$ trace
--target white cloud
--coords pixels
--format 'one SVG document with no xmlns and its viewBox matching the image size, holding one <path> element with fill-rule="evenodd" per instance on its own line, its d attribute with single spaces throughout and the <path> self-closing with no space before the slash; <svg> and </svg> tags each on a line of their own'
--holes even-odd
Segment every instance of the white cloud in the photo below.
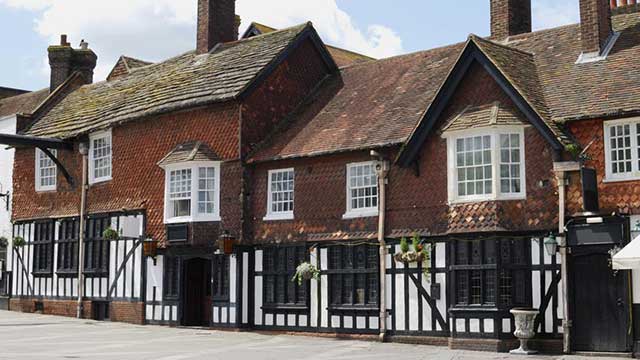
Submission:
<svg viewBox="0 0 640 360">
<path fill-rule="evenodd" d="M 569 24 L 579 23 L 580 19 L 579 7 L 578 0 L 565 1 L 549 0 L 532 1 L 532 13 L 534 30 L 552 28 Z"/>
<path fill-rule="evenodd" d="M 0 5 L 35 11 L 35 31 L 53 44 L 58 42 L 60 33 L 68 34 L 73 45 L 77 45 L 81 39 L 86 39 L 100 58 L 96 73 L 96 80 L 104 79 L 119 56 L 123 54 L 155 62 L 195 48 L 195 31 L 197 0 L 4 0 L 0 0 Z M 335 0 L 316 0 L 312 1 L 290 0 L 237 0 L 237 11 L 243 21 L 241 30 L 245 29 L 252 20 L 281 28 L 311 20 L 325 42 L 376 57 L 385 57 L 398 54 L 403 51 L 401 38 L 391 29 L 381 25 L 373 24 L 364 29 L 357 26 L 349 14 L 339 8 Z"/>
</svg>

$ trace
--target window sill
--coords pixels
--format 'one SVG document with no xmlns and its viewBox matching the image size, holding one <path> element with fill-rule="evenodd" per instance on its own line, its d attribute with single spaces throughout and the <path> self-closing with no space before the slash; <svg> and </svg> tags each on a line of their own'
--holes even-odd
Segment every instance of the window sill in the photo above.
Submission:
<svg viewBox="0 0 640 360">
<path fill-rule="evenodd" d="M 77 277 L 78 273 L 78 271 L 76 270 L 58 270 L 56 273 L 59 278 L 66 278 Z"/>
<path fill-rule="evenodd" d="M 630 175 L 632 176 L 616 178 L 616 177 L 607 176 L 601 181 L 604 183 L 610 183 L 625 182 L 636 181 L 640 181 L 640 176 L 636 175 Z"/>
<path fill-rule="evenodd" d="M 89 181 L 89 185 L 95 185 L 107 182 L 112 180 L 112 177 L 108 177 L 107 179 L 106 177 L 104 178 L 93 179 Z"/>
<path fill-rule="evenodd" d="M 36 193 L 53 193 L 57 192 L 57 188 L 36 188 Z"/>
<path fill-rule="evenodd" d="M 330 310 L 337 311 L 379 311 L 381 308 L 377 305 L 331 305 L 326 309 Z"/>
<path fill-rule="evenodd" d="M 53 272 L 51 271 L 33 271 L 32 273 L 33 277 L 39 278 L 46 277 L 51 277 L 53 276 Z"/>
<path fill-rule="evenodd" d="M 284 213 L 282 214 L 267 214 L 263 219 L 263 221 L 279 221 L 291 220 L 295 219 L 293 213 Z"/>
<path fill-rule="evenodd" d="M 360 218 L 373 217 L 377 217 L 378 215 L 378 210 L 376 209 L 374 210 L 353 211 L 352 211 L 345 213 L 342 217 L 342 219 L 351 219 Z"/>
<path fill-rule="evenodd" d="M 497 196 L 499 197 L 492 196 L 480 198 L 467 198 L 455 199 L 449 200 L 449 205 L 467 204 L 484 202 L 501 201 L 515 201 L 526 200 L 526 195 L 522 194 L 521 195 L 507 196 Z"/>
<path fill-rule="evenodd" d="M 182 224 L 189 223 L 210 222 L 220 222 L 222 217 L 218 216 L 211 216 L 213 217 L 205 218 L 190 218 L 192 217 L 186 218 L 182 217 L 178 218 L 165 219 L 163 224 Z"/>
<path fill-rule="evenodd" d="M 266 304 L 261 307 L 261 308 L 265 310 L 307 310 L 310 308 L 306 305 L 294 305 L 288 304 L 290 305 L 284 304 Z"/>
</svg>

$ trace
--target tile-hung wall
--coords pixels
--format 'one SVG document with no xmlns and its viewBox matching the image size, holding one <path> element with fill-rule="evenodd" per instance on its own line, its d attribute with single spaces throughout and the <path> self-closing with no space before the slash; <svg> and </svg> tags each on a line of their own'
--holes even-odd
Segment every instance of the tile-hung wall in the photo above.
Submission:
<svg viewBox="0 0 640 360">
<path fill-rule="evenodd" d="M 24 246 L 13 249 L 13 257 L 11 265 L 12 275 L 12 296 L 20 298 L 32 298 L 58 300 L 76 299 L 78 295 L 77 267 L 63 271 L 59 263 L 62 257 L 58 255 L 69 240 L 77 241 L 76 236 L 62 237 L 64 224 L 78 219 L 58 219 L 49 221 L 43 226 L 41 222 L 24 222 L 15 224 L 13 228 L 13 238 L 21 237 L 27 242 Z M 121 238 L 109 241 L 104 247 L 90 241 L 91 235 L 85 246 L 85 255 L 91 252 L 95 254 L 102 252 L 103 270 L 92 273 L 85 268 L 84 295 L 88 300 L 111 300 L 138 301 L 143 298 L 142 288 L 143 280 L 142 266 L 143 260 L 142 237 L 144 233 L 145 220 L 143 214 L 127 215 L 119 215 L 109 214 L 104 217 L 93 218 L 88 221 L 88 226 L 93 228 L 95 223 L 95 233 L 100 234 L 104 228 L 109 227 L 119 232 Z M 48 258 L 47 271 L 34 274 L 34 263 L 39 256 Z M 75 257 L 77 265 L 77 244 L 69 253 L 71 257 Z M 34 241 L 44 239 L 51 245 L 38 245 Z M 53 239 L 46 239 L 46 235 L 37 235 L 47 230 Z M 47 246 L 47 251 L 38 249 Z M 36 255 L 36 251 L 40 251 L 40 255 Z"/>
<path fill-rule="evenodd" d="M 179 256 L 158 255 L 155 260 L 150 258 L 146 260 L 147 273 L 145 313 L 147 324 L 179 325 L 182 308 L 181 302 L 182 276 L 183 259 Z M 214 299 L 212 303 L 211 316 L 209 320 L 210 325 L 214 327 L 240 327 L 249 325 L 249 293 L 251 277 L 249 275 L 249 266 L 254 252 L 238 249 L 235 254 L 226 255 L 229 266 L 228 280 L 229 284 L 228 295 L 228 300 L 221 301 Z M 214 268 L 212 273 L 215 278 Z"/>
</svg>

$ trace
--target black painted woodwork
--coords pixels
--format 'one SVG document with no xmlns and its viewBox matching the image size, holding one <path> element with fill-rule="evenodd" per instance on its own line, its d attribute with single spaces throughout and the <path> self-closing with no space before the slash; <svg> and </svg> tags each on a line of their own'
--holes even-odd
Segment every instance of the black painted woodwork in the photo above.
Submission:
<svg viewBox="0 0 640 360">
<path fill-rule="evenodd" d="M 597 213 L 600 211 L 598 198 L 597 179 L 597 174 L 595 169 L 586 168 L 582 168 L 580 172 L 582 185 L 583 205 L 583 210 L 586 212 Z"/>
<path fill-rule="evenodd" d="M 214 302 L 229 302 L 230 269 L 229 256 L 222 254 L 217 254 L 213 256 L 211 273 L 212 279 L 212 287 L 208 288 Z"/>
<path fill-rule="evenodd" d="M 263 308 L 267 309 L 270 308 L 307 309 L 309 305 L 309 281 L 303 281 L 301 286 L 297 281 L 292 281 L 293 276 L 295 275 L 297 266 L 304 262 L 309 261 L 309 254 L 305 245 L 294 246 L 266 247 L 263 252 Z"/>
<path fill-rule="evenodd" d="M 167 225 L 167 239 L 170 243 L 177 242 L 186 242 L 188 239 L 188 224 L 177 224 L 173 225 Z"/>
<path fill-rule="evenodd" d="M 611 269 L 608 251 L 611 246 L 592 246 L 573 249 L 569 264 L 570 268 L 571 299 L 572 319 L 573 323 L 572 334 L 572 349 L 576 351 L 609 352 L 626 352 L 631 351 L 630 302 L 629 276 L 628 271 L 615 271 Z"/>
<path fill-rule="evenodd" d="M 328 272 L 329 276 L 329 303 L 331 308 L 336 309 L 357 308 L 369 309 L 378 307 L 379 283 L 378 279 L 379 267 L 379 249 L 377 244 L 354 246 L 334 246 L 328 248 L 329 260 Z"/>
<path fill-rule="evenodd" d="M 55 222 L 51 220 L 35 222 L 35 229 L 33 241 L 33 251 L 34 251 L 32 272 L 34 276 L 51 276 L 53 271 L 53 242 L 55 235 Z"/>
<path fill-rule="evenodd" d="M 78 218 L 73 218 L 71 219 L 66 219 L 60 222 L 58 238 L 57 242 L 58 246 L 57 253 L 57 272 L 58 276 L 77 276 L 78 245 L 79 223 Z"/>
<path fill-rule="evenodd" d="M 188 326 L 208 326 L 210 322 L 209 320 L 211 312 L 211 297 L 207 295 L 207 289 L 210 285 L 211 279 L 206 276 L 211 273 L 206 270 L 211 268 L 210 260 L 201 258 L 194 258 L 183 261 L 183 268 L 182 305 L 182 318 L 181 325 Z"/>
<path fill-rule="evenodd" d="M 598 224 L 588 224 L 586 218 L 575 219 L 568 227 L 567 242 L 569 246 L 578 246 L 605 245 L 616 244 L 621 246 L 624 238 L 628 237 L 628 219 L 624 217 L 616 216 L 603 217 L 603 222 Z"/>
<path fill-rule="evenodd" d="M 111 218 L 107 216 L 99 216 L 101 217 L 88 218 L 85 233 L 86 235 L 84 257 L 84 270 L 85 276 L 92 277 L 103 277 L 108 275 L 110 241 L 103 238 L 103 234 L 106 229 L 111 227 Z"/>
</svg>

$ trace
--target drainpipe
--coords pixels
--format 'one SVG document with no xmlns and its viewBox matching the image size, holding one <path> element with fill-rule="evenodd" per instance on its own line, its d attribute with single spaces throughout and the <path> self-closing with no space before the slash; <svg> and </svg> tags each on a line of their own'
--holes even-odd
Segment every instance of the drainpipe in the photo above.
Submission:
<svg viewBox="0 0 640 360">
<path fill-rule="evenodd" d="M 563 330 L 563 352 L 568 355 L 571 351 L 570 341 L 571 321 L 569 317 L 568 281 L 567 253 L 566 238 L 565 236 L 561 236 L 561 238 L 565 239 L 559 248 L 561 259 L 561 283 L 563 295 L 563 320 L 562 324 Z M 566 173 L 564 170 L 556 170 L 556 174 L 558 185 L 558 209 L 559 213 L 558 218 L 558 230 L 559 234 L 564 235 L 565 231 L 565 195 Z"/>
<path fill-rule="evenodd" d="M 77 264 L 78 268 L 78 288 L 77 311 L 77 318 L 82 318 L 83 307 L 82 298 L 83 300 L 84 286 L 83 262 L 84 256 L 85 225 L 86 200 L 88 185 L 88 144 L 84 143 L 79 143 L 79 151 L 82 156 L 82 171 L 81 200 L 79 216 L 79 228 L 78 251 L 78 260 Z"/>
<path fill-rule="evenodd" d="M 386 260 L 387 250 L 385 238 L 386 193 L 386 187 L 389 168 L 389 162 L 383 159 L 376 151 L 372 150 L 370 156 L 377 157 L 379 162 L 376 166 L 376 170 L 378 179 L 379 199 L 378 203 L 379 208 L 378 215 L 378 235 L 380 263 L 379 270 L 379 281 L 380 285 L 379 298 L 380 311 L 379 320 L 379 341 L 385 342 L 387 313 L 386 304 Z"/>
</svg>

